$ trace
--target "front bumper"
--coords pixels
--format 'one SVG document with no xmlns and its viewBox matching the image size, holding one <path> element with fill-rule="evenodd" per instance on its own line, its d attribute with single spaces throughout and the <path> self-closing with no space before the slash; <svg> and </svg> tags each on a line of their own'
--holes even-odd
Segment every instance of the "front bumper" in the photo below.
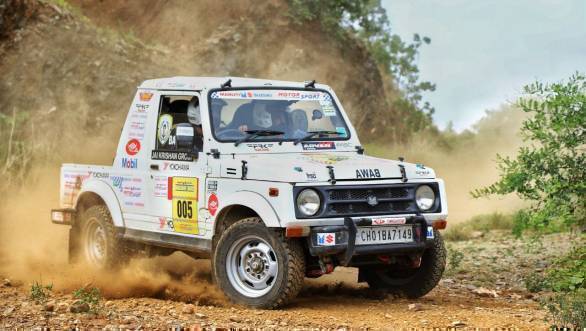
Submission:
<svg viewBox="0 0 586 331">
<path fill-rule="evenodd" d="M 372 220 L 364 218 L 356 220 L 348 217 L 344 219 L 344 225 L 336 225 L 312 227 L 308 238 L 309 244 L 308 243 L 309 251 L 312 256 L 320 256 L 337 255 L 341 265 L 349 266 L 353 256 L 366 255 L 376 255 L 380 254 L 389 255 L 402 255 L 416 253 L 422 253 L 431 242 L 428 238 L 433 239 L 433 229 L 426 222 L 424 216 L 412 216 L 405 219 L 405 225 L 411 225 L 413 228 L 413 241 L 406 243 L 380 244 L 372 245 L 355 245 L 357 230 L 358 226 L 372 226 Z M 318 244 L 318 235 L 326 233 L 335 236 L 334 245 L 322 245 Z"/>
</svg>

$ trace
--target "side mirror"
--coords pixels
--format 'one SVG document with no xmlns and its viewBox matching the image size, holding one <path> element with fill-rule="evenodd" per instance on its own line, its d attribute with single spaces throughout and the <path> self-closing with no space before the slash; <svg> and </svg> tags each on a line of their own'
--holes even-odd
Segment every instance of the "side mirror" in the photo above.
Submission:
<svg viewBox="0 0 586 331">
<path fill-rule="evenodd" d="M 185 150 L 192 151 L 194 146 L 194 138 L 195 132 L 193 126 L 187 123 L 181 123 L 176 126 L 175 130 L 176 138 L 176 145 L 178 150 Z"/>
<path fill-rule="evenodd" d="M 314 111 L 313 109 L 312 116 L 312 121 L 316 120 L 317 119 L 321 119 L 323 116 L 322 112 L 320 110 L 316 109 Z"/>
</svg>

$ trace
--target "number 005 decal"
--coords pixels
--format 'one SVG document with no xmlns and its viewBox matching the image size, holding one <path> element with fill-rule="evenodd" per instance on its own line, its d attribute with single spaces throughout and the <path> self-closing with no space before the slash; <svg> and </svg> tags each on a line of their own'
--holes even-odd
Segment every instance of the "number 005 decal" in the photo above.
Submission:
<svg viewBox="0 0 586 331">
<path fill-rule="evenodd" d="M 174 228 L 176 232 L 188 234 L 198 234 L 199 231 L 197 223 L 198 197 L 198 178 L 176 177 L 169 178 L 172 182 L 170 186 L 171 190 L 170 195 L 172 199 L 172 207 Z"/>
</svg>

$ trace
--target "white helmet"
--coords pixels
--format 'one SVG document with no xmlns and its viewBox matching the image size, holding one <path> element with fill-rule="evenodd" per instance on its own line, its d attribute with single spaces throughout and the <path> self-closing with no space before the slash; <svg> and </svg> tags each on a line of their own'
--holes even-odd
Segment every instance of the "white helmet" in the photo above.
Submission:
<svg viewBox="0 0 586 331">
<path fill-rule="evenodd" d="M 253 112 L 253 123 L 258 126 L 262 128 L 269 128 L 272 124 L 272 119 L 271 115 L 266 109 L 266 104 L 261 103 L 257 103 L 254 105 Z"/>
<path fill-rule="evenodd" d="M 191 124 L 199 126 L 202 122 L 201 120 L 201 116 L 199 104 L 199 101 L 197 97 L 193 97 L 189 103 L 188 107 L 187 112 L 188 119 Z"/>
</svg>

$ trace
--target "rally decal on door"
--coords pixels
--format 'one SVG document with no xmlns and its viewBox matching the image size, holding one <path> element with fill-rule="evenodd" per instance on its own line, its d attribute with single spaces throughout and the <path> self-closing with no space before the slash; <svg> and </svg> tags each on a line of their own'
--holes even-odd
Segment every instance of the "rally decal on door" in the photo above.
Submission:
<svg viewBox="0 0 586 331">
<path fill-rule="evenodd" d="M 180 177 L 169 177 L 168 192 L 168 199 L 172 201 L 173 224 L 175 232 L 198 235 L 199 231 L 197 222 L 198 216 L 198 178 Z"/>
</svg>

